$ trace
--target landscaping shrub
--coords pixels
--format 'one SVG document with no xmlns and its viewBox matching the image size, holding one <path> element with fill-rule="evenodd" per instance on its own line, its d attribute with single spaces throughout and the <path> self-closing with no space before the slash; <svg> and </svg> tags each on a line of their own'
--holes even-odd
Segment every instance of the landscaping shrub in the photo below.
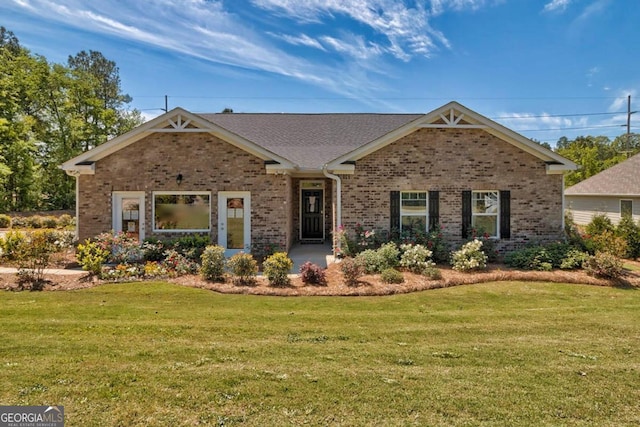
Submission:
<svg viewBox="0 0 640 427">
<path fill-rule="evenodd" d="M 88 239 L 83 243 L 79 244 L 76 250 L 76 258 L 83 269 L 93 275 L 99 276 L 101 273 L 103 265 L 108 259 L 110 255 L 108 250 L 98 243 Z"/>
<path fill-rule="evenodd" d="M 531 246 L 508 253 L 505 257 L 505 264 L 511 267 L 526 270 L 549 271 L 555 268 L 561 268 L 569 253 L 573 250 L 573 256 L 580 256 L 576 254 L 582 251 L 576 250 L 570 245 L 566 243 L 553 243 L 546 245 L 539 245 Z M 571 269 L 571 261 L 565 262 L 565 269 Z"/>
<path fill-rule="evenodd" d="M 41 221 L 43 228 L 54 229 L 58 227 L 58 221 L 56 217 L 52 216 L 45 216 L 43 217 L 42 217 Z"/>
<path fill-rule="evenodd" d="M 285 252 L 277 252 L 266 259 L 263 264 L 263 272 L 272 286 L 286 286 L 290 284 L 290 280 L 288 275 L 293 266 L 293 262 L 287 255 Z"/>
<path fill-rule="evenodd" d="M 208 245 L 201 256 L 201 263 L 200 272 L 204 279 L 214 281 L 224 281 L 225 255 L 225 250 L 223 247 L 216 245 Z"/>
<path fill-rule="evenodd" d="M 274 254 L 283 250 L 279 244 L 262 237 L 257 237 L 253 239 L 251 248 L 251 252 L 255 259 L 260 263 L 264 261 L 268 257 Z"/>
<path fill-rule="evenodd" d="M 617 257 L 622 258 L 626 256 L 628 249 L 627 241 L 623 238 L 615 235 L 613 231 L 606 230 L 600 234 L 592 236 L 593 246 L 596 252 L 606 252 L 612 254 Z"/>
<path fill-rule="evenodd" d="M 62 228 L 66 228 L 73 227 L 75 224 L 75 218 L 68 214 L 62 214 L 58 219 L 58 226 Z"/>
<path fill-rule="evenodd" d="M 15 260 L 17 256 L 17 249 L 21 246 L 23 242 L 27 237 L 26 233 L 21 231 L 14 230 L 10 230 L 5 234 L 4 238 L 0 239 L 0 244 L 2 248 L 3 253 L 3 257 L 9 260 Z"/>
<path fill-rule="evenodd" d="M 165 258 L 165 253 L 167 249 L 164 243 L 160 239 L 149 238 L 144 241 L 141 246 L 142 257 L 145 262 L 162 262 Z"/>
<path fill-rule="evenodd" d="M 107 233 L 102 233 L 95 238 L 95 240 L 101 247 L 109 252 L 109 256 L 108 263 L 124 264 L 134 262 L 140 262 L 143 258 L 143 253 L 139 243 L 131 234 L 122 232 L 115 233 L 111 232 L 105 232 Z"/>
<path fill-rule="evenodd" d="M 21 283 L 30 283 L 32 290 L 41 290 L 44 284 L 44 271 L 48 265 L 52 254 L 58 251 L 58 247 L 53 240 L 51 233 L 44 230 L 38 230 L 26 234 L 26 238 L 20 241 L 15 250 L 15 254 L 18 265 L 18 274 Z"/>
<path fill-rule="evenodd" d="M 193 234 L 180 237 L 172 240 L 165 245 L 169 247 L 182 255 L 192 261 L 199 262 L 203 252 L 207 246 L 211 244 L 211 240 L 209 235 L 201 235 Z"/>
<path fill-rule="evenodd" d="M 5 214 L 0 214 L 0 228 L 11 228 L 12 221 L 10 216 L 9 216 Z"/>
<path fill-rule="evenodd" d="M 640 226 L 634 222 L 631 215 L 624 215 L 616 228 L 615 235 L 625 240 L 627 245 L 627 250 L 625 256 L 626 258 L 635 259 L 640 256 Z"/>
<path fill-rule="evenodd" d="M 458 251 L 454 251 L 451 255 L 451 263 L 454 270 L 463 272 L 484 269 L 486 269 L 487 257 L 482 250 L 483 243 L 477 239 L 466 243 Z"/>
<path fill-rule="evenodd" d="M 198 264 L 185 256 L 179 252 L 173 249 L 170 249 L 165 252 L 165 258 L 162 262 L 162 264 L 168 271 L 173 273 L 178 276 L 189 274 L 193 274 L 197 273 L 198 269 Z"/>
<path fill-rule="evenodd" d="M 614 226 L 612 222 L 609 217 L 604 214 L 599 214 L 593 216 L 589 224 L 587 225 L 585 230 L 587 234 L 592 236 L 599 235 L 607 231 L 614 232 Z"/>
<path fill-rule="evenodd" d="M 347 257 L 342 260 L 340 264 L 340 268 L 344 278 L 347 285 L 352 286 L 357 285 L 359 279 L 364 273 L 364 267 L 361 259 Z"/>
<path fill-rule="evenodd" d="M 234 281 L 241 284 L 251 284 L 255 282 L 255 277 L 258 272 L 258 264 L 251 254 L 247 254 L 243 252 L 239 252 L 227 260 L 227 267 L 234 277 Z"/>
<path fill-rule="evenodd" d="M 427 277 L 432 280 L 440 280 L 442 277 L 441 271 L 439 269 L 434 266 L 425 269 L 422 273 L 422 275 Z"/>
<path fill-rule="evenodd" d="M 317 265 L 308 261 L 300 266 L 300 275 L 302 282 L 306 284 L 317 285 L 326 285 L 326 274 L 324 269 Z"/>
<path fill-rule="evenodd" d="M 356 257 L 361 263 L 364 268 L 366 274 L 372 274 L 379 273 L 388 268 L 393 268 L 397 266 L 400 252 L 394 242 L 389 242 L 376 249 L 368 249 L 359 253 Z"/>
<path fill-rule="evenodd" d="M 567 253 L 561 263 L 560 268 L 564 270 L 570 270 L 579 269 L 583 268 L 584 263 L 586 262 L 590 255 L 576 248 L 571 248 Z"/>
<path fill-rule="evenodd" d="M 29 228 L 37 229 L 42 228 L 44 226 L 42 217 L 37 215 L 35 215 L 26 218 L 26 223 Z"/>
<path fill-rule="evenodd" d="M 404 282 L 404 278 L 401 272 L 393 268 L 388 268 L 383 270 L 381 274 L 381 279 L 384 283 L 393 284 L 398 284 Z"/>
<path fill-rule="evenodd" d="M 622 260 L 611 253 L 603 252 L 598 252 L 594 255 L 589 257 L 585 263 L 584 267 L 588 274 L 598 277 L 615 279 L 621 277 L 624 273 Z"/>
<path fill-rule="evenodd" d="M 411 272 L 418 274 L 422 274 L 429 268 L 434 267 L 435 263 L 430 259 L 433 253 L 433 252 L 422 245 L 418 244 L 415 245 L 411 244 L 404 244 L 400 246 L 402 253 L 400 261 L 400 266 Z"/>
<path fill-rule="evenodd" d="M 23 217 L 16 216 L 11 219 L 12 223 L 12 228 L 27 228 L 27 218 Z"/>
</svg>

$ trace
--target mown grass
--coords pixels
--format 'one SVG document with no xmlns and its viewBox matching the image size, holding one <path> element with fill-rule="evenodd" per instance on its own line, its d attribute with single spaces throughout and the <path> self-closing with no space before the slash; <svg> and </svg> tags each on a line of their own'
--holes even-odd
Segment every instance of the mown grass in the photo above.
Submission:
<svg viewBox="0 0 640 427">
<path fill-rule="evenodd" d="M 385 297 L 304 297 L 294 298 L 227 295 L 162 283 L 111 284 L 80 291 L 33 293 L 3 293 L 0 298 L 0 403 L 4 405 L 64 405 L 67 426 L 294 425 L 528 425 L 613 426 L 640 425 L 640 291 L 578 285 L 501 282 Z"/>
</svg>

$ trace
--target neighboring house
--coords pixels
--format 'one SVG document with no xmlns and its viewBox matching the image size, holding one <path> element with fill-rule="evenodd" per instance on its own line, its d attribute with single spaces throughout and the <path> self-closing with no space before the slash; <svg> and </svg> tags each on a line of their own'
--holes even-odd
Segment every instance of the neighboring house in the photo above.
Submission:
<svg viewBox="0 0 640 427">
<path fill-rule="evenodd" d="M 458 244 L 470 236 L 472 229 L 483 229 L 495 239 L 502 250 L 529 241 L 551 241 L 561 237 L 563 226 L 563 172 L 577 168 L 571 161 L 453 101 L 427 114 L 196 114 L 177 108 L 62 164 L 61 168 L 77 179 L 77 233 L 80 240 L 109 230 L 133 232 L 141 238 L 204 233 L 231 252 L 250 249 L 255 244 L 272 243 L 286 249 L 296 242 L 319 242 L 330 238 L 340 224 L 352 230 L 358 222 L 367 229 L 411 231 L 439 228 L 448 243 Z"/>
<path fill-rule="evenodd" d="M 614 224 L 618 224 L 622 216 L 626 214 L 631 214 L 636 222 L 640 219 L 640 153 L 630 158 L 574 185 L 565 190 L 565 207 L 572 215 L 575 223 L 581 225 L 587 225 L 595 215 L 604 214 L 609 217 Z"/>
</svg>

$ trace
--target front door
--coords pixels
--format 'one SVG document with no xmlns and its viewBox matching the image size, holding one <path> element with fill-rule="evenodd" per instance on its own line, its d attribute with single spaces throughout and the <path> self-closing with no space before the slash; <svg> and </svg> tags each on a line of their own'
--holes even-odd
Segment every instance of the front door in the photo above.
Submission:
<svg viewBox="0 0 640 427">
<path fill-rule="evenodd" d="M 144 212 L 145 200 L 145 196 L 144 192 L 113 192 L 113 214 L 112 227 L 115 232 L 125 232 L 140 241 L 144 240 L 145 224 L 145 217 Z"/>
<path fill-rule="evenodd" d="M 230 256 L 241 251 L 250 252 L 251 248 L 251 203 L 250 192 L 218 192 L 218 244 L 226 249 L 225 256 Z"/>
<path fill-rule="evenodd" d="M 324 191 L 321 189 L 303 189 L 301 191 L 301 240 L 324 240 L 324 218 L 323 207 L 324 199 L 323 195 Z"/>
</svg>

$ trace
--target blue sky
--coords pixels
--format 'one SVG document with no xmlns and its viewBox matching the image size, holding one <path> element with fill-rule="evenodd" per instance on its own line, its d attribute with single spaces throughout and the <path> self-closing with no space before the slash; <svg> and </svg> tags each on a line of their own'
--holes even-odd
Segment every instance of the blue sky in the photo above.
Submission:
<svg viewBox="0 0 640 427">
<path fill-rule="evenodd" d="M 640 26 L 640 3 L 636 0 L 98 0 L 3 0 L 0 4 L 0 24 L 14 32 L 24 46 L 54 62 L 66 62 L 67 57 L 83 50 L 97 50 L 119 65 L 123 91 L 134 98 L 132 105 L 149 118 L 160 114 L 167 94 L 170 108 L 180 106 L 194 112 L 218 112 L 228 106 L 236 112 L 428 112 L 453 99 L 525 135 L 553 145 L 560 136 L 603 135 L 612 138 L 626 131 L 627 94 L 632 96 L 632 110 L 640 109 Z M 632 131 L 640 132 L 640 113 L 632 116 Z"/>
</svg>

